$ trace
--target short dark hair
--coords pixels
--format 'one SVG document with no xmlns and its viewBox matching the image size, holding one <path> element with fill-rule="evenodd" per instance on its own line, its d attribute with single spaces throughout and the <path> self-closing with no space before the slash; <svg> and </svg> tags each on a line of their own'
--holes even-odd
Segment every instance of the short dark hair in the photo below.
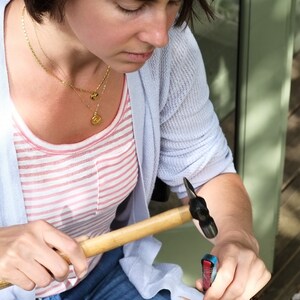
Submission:
<svg viewBox="0 0 300 300">
<path fill-rule="evenodd" d="M 33 19 L 40 23 L 41 23 L 44 15 L 49 14 L 53 18 L 61 22 L 64 17 L 64 5 L 69 0 L 24 0 L 25 2 L 26 8 L 29 13 Z M 213 12 L 211 7 L 207 0 L 183 0 L 183 3 L 179 13 L 179 15 L 176 21 L 175 26 L 179 26 L 186 22 L 191 21 L 193 17 L 197 15 L 193 7 L 195 1 L 197 2 L 204 11 L 209 19 L 213 18 Z"/>
</svg>

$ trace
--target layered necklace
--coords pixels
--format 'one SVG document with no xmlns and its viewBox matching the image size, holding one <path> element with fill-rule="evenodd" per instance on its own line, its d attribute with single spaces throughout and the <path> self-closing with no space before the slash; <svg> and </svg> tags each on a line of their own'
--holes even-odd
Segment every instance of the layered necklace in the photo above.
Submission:
<svg viewBox="0 0 300 300">
<path fill-rule="evenodd" d="M 76 94 L 79 98 L 82 103 L 93 113 L 90 122 L 93 126 L 101 124 L 102 118 L 99 112 L 100 101 L 106 89 L 111 69 L 110 66 L 107 66 L 105 73 L 103 77 L 100 82 L 94 90 L 90 90 L 75 86 L 73 83 L 60 77 L 51 70 L 46 67 L 36 53 L 31 43 L 26 29 L 25 22 L 25 13 L 26 9 L 24 5 L 21 17 L 21 23 L 24 36 L 31 53 L 38 64 L 45 72 L 54 78 L 62 84 L 72 89 Z M 55 67 L 55 65 L 45 52 L 42 47 L 39 39 L 37 33 L 35 24 L 33 23 L 34 28 L 36 36 L 40 49 L 44 55 L 49 61 L 52 66 Z M 85 93 L 89 94 L 90 103 L 83 99 L 80 93 Z M 95 101 L 98 101 L 94 110 L 92 106 Z M 64 73 L 62 69 L 56 64 L 58 68 L 62 74 Z"/>
</svg>

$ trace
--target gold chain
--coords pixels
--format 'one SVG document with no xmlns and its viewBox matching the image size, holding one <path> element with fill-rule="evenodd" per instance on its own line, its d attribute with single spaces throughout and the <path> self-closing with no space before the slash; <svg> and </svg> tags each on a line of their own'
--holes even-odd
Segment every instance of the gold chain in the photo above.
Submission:
<svg viewBox="0 0 300 300">
<path fill-rule="evenodd" d="M 100 101 L 106 89 L 110 73 L 110 66 L 107 67 L 106 72 L 103 78 L 100 83 L 94 91 L 84 90 L 86 89 L 79 88 L 75 86 L 69 82 L 60 78 L 54 73 L 47 68 L 46 68 L 37 55 L 32 46 L 29 39 L 28 34 L 26 30 L 24 17 L 25 11 L 25 5 L 22 12 L 22 16 L 21 20 L 23 32 L 27 43 L 30 50 L 35 59 L 42 69 L 47 73 L 53 77 L 66 86 L 70 87 L 74 91 L 81 101 L 89 110 L 93 112 L 93 114 L 90 120 L 90 123 L 95 126 L 102 123 L 102 118 L 99 112 Z M 95 110 L 93 110 L 90 104 L 85 101 L 79 93 L 85 92 L 90 94 L 90 99 L 95 100 L 100 96 L 97 104 Z M 33 24 L 37 40 L 40 48 L 42 52 L 49 61 L 52 66 L 55 67 L 54 64 L 42 48 L 36 32 L 35 24 Z M 58 66 L 57 66 L 60 72 L 64 74 L 63 70 Z M 101 86 L 103 86 L 100 95 L 98 91 Z"/>
<path fill-rule="evenodd" d="M 71 87 L 77 95 L 82 103 L 84 103 L 88 109 L 89 108 L 93 113 L 93 114 L 90 120 L 90 123 L 95 126 L 101 124 L 102 122 L 102 118 L 99 112 L 98 112 L 100 104 L 100 101 L 106 89 L 107 84 L 109 76 L 109 72 L 108 74 L 102 88 L 99 99 L 99 102 L 98 102 L 94 111 L 93 110 L 89 104 L 85 102 L 77 90 L 72 87 Z"/>
<path fill-rule="evenodd" d="M 25 9 L 25 5 L 22 12 L 21 22 L 24 35 L 29 48 L 32 54 L 37 62 L 44 71 L 56 79 L 62 84 L 71 88 L 75 91 L 84 92 L 90 94 L 90 99 L 92 100 L 96 100 L 99 95 L 98 91 L 99 89 L 107 78 L 110 72 L 110 66 L 107 67 L 105 74 L 101 81 L 95 89 L 96 90 L 89 90 L 77 87 L 69 81 L 62 79 L 58 76 L 52 71 L 47 68 L 42 62 L 35 52 L 31 43 L 26 29 L 24 17 L 26 8 Z M 36 33 L 36 36 L 41 50 L 45 56 L 50 62 L 52 66 L 54 66 L 53 62 L 51 60 L 47 55 L 41 46 L 41 45 Z M 35 33 L 36 29 L 34 25 Z"/>
</svg>

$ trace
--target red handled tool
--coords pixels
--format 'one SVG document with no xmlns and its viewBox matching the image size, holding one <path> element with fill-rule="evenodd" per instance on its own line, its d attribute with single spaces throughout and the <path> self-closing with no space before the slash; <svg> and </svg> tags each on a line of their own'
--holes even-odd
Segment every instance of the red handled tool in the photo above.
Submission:
<svg viewBox="0 0 300 300">
<path fill-rule="evenodd" d="M 202 267 L 203 290 L 205 292 L 208 290 L 215 278 L 217 273 L 218 260 L 216 256 L 209 254 L 205 254 L 201 261 Z"/>
</svg>

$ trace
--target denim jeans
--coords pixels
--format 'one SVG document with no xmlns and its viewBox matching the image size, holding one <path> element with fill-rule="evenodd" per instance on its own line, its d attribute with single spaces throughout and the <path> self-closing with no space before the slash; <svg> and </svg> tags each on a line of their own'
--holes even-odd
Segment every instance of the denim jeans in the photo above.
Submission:
<svg viewBox="0 0 300 300">
<path fill-rule="evenodd" d="M 122 248 L 118 248 L 105 253 L 102 257 L 99 263 L 86 278 L 73 288 L 57 295 L 44 298 L 41 299 L 45 300 L 141 300 L 143 299 L 123 271 L 119 263 L 119 259 L 123 256 L 123 252 Z M 162 290 L 150 300 L 170 300 L 170 293 L 166 290 Z"/>
</svg>

